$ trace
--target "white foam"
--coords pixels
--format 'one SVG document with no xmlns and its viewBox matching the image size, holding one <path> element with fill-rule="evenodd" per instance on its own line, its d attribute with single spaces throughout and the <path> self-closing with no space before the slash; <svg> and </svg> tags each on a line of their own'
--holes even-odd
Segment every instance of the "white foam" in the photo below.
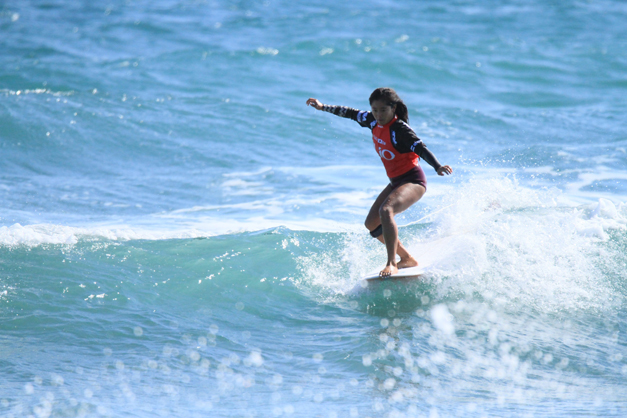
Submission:
<svg viewBox="0 0 627 418">
<path fill-rule="evenodd" d="M 74 94 L 74 91 L 61 92 L 57 92 L 47 89 L 41 88 L 43 89 L 28 89 L 20 90 L 0 89 L 0 93 L 7 95 L 15 96 L 31 94 L 49 94 L 55 96 L 69 96 Z"/>
<path fill-rule="evenodd" d="M 627 230 L 627 211 L 625 206 L 602 198 L 593 204 L 572 206 L 558 189 L 532 189 L 521 186 L 512 178 L 500 177 L 471 180 L 448 189 L 448 193 L 439 196 L 439 201 L 429 219 L 430 227 L 410 234 L 415 227 L 400 228 L 401 239 L 412 254 L 433 273 L 429 279 L 436 287 L 440 300 L 480 297 L 494 305 L 524 307 L 546 312 L 576 309 L 607 309 L 620 303 L 621 295 L 614 295 L 611 279 L 599 266 L 618 256 L 600 245 L 609 238 L 609 230 Z M 364 273 L 383 266 L 386 258 L 384 247 L 365 232 L 348 234 L 339 250 L 335 249 L 304 257 L 299 260 L 305 283 L 325 290 L 325 299 L 331 293 L 348 294 Z"/>
<path fill-rule="evenodd" d="M 433 322 L 436 328 L 442 332 L 447 335 L 453 335 L 455 331 L 454 320 L 453 316 L 449 311 L 445 304 L 437 304 L 431 309 L 430 314 Z"/>
<path fill-rule="evenodd" d="M 505 304 L 516 301 L 546 311 L 574 308 L 602 308 L 612 297 L 612 290 L 597 265 L 599 261 L 599 242 L 608 238 L 607 231 L 611 229 L 626 229 L 627 219 L 612 202 L 602 199 L 592 208 L 560 206 L 560 193 L 555 190 L 538 191 L 522 187 L 512 180 L 506 179 L 472 181 L 456 193 L 443 200 L 442 204 L 453 204 L 450 210 L 437 215 L 436 226 L 438 232 L 435 241 L 426 240 L 409 247 L 411 251 L 422 252 L 424 259 L 441 269 L 439 290 L 442 296 L 449 294 L 480 294 L 488 299 Z M 612 257 L 608 252 L 604 257 Z"/>
<path fill-rule="evenodd" d="M 153 230 L 122 225 L 118 226 L 76 227 L 60 225 L 46 224 L 22 225 L 18 223 L 13 225 L 0 227 L 0 245 L 9 246 L 19 246 L 23 245 L 32 247 L 47 244 L 73 245 L 82 240 L 98 239 L 113 240 L 123 240 L 144 239 L 155 240 L 179 238 L 192 238 L 204 236 L 203 232 L 191 229 L 187 230 L 177 231 Z"/>
<path fill-rule="evenodd" d="M 11 247 L 23 245 L 33 247 L 47 244 L 74 245 L 83 240 L 107 240 L 116 241 L 186 239 L 251 232 L 281 227 L 296 231 L 306 231 L 323 232 L 336 231 L 349 232 L 364 228 L 360 225 L 347 224 L 322 218 L 315 218 L 282 222 L 277 220 L 260 217 L 253 217 L 243 220 L 214 217 L 198 217 L 192 220 L 184 220 L 175 219 L 170 222 L 163 222 L 163 219 L 156 220 L 151 218 L 140 223 L 144 226 L 130 225 L 104 225 L 81 227 L 47 224 L 22 225 L 18 223 L 13 225 L 0 227 L 0 245 Z"/>
</svg>

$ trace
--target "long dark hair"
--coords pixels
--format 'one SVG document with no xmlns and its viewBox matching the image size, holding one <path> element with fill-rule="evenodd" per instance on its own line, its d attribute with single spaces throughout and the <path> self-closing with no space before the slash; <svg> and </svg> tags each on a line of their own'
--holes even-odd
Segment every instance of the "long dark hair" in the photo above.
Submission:
<svg viewBox="0 0 627 418">
<path fill-rule="evenodd" d="M 370 96 L 369 101 L 372 106 L 373 101 L 379 100 L 386 103 L 392 106 L 396 106 L 395 115 L 400 119 L 409 124 L 408 110 L 406 105 L 404 103 L 400 98 L 394 89 L 387 87 L 381 87 L 374 90 Z"/>
</svg>

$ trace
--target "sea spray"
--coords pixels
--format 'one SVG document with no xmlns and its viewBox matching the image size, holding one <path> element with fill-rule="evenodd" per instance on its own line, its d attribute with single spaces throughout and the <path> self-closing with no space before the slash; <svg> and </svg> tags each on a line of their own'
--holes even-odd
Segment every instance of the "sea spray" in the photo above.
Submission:
<svg viewBox="0 0 627 418">
<path fill-rule="evenodd" d="M 7 418 L 28 416 L 401 417 L 626 416 L 627 235 L 625 231 L 627 183 L 625 60 L 627 11 L 622 2 L 414 2 L 318 2 L 179 2 L 56 2 L 5 2 L 1 8 L 0 111 L 0 415 Z M 359 285 L 362 274 L 382 268 L 386 251 L 362 226 L 369 208 L 388 181 L 367 129 L 304 105 L 307 97 L 369 111 L 368 95 L 378 86 L 394 87 L 408 106 L 411 126 L 441 163 L 453 166 L 453 176 L 440 177 L 423 160 L 428 194 L 397 218 L 401 240 L 429 272 L 411 284 L 388 280 L 366 289 Z"/>
</svg>

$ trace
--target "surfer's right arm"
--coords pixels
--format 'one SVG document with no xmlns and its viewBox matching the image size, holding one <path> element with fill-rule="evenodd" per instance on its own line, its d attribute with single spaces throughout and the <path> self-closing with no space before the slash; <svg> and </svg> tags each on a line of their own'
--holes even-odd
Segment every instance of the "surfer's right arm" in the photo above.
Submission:
<svg viewBox="0 0 627 418">
<path fill-rule="evenodd" d="M 352 119 L 357 122 L 363 127 L 371 128 L 372 124 L 375 120 L 371 112 L 363 111 L 344 106 L 325 105 L 315 98 L 309 98 L 306 103 L 306 104 L 315 108 L 315 109 L 325 111 L 341 117 Z"/>
<path fill-rule="evenodd" d="M 309 98 L 306 103 L 309 106 L 311 106 L 318 110 L 323 110 L 324 105 L 318 100 L 314 98 Z"/>
</svg>

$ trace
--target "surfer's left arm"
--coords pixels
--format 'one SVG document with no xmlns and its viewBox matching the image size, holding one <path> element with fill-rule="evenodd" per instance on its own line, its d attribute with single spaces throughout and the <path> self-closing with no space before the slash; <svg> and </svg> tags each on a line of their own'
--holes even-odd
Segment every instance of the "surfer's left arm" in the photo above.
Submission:
<svg viewBox="0 0 627 418">
<path fill-rule="evenodd" d="M 411 127 L 402 121 L 396 125 L 397 130 L 396 141 L 393 145 L 401 152 L 413 152 L 434 168 L 438 175 L 443 176 L 446 174 L 452 174 L 453 170 L 450 166 L 441 164 L 436 157 L 417 136 Z"/>
</svg>

